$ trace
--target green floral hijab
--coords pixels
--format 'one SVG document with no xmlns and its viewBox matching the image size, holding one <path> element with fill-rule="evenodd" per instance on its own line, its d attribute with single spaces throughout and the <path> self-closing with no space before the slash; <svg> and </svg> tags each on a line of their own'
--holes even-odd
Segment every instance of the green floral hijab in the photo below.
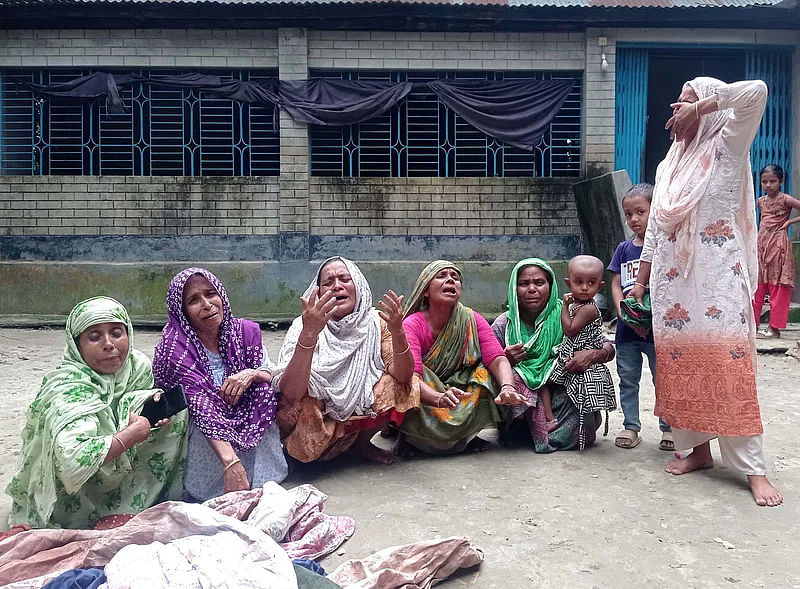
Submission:
<svg viewBox="0 0 800 589">
<path fill-rule="evenodd" d="M 146 400 L 153 395 L 153 378 L 150 360 L 142 353 L 133 349 L 133 328 L 127 312 L 118 301 L 106 297 L 95 297 L 79 303 L 71 312 L 66 323 L 66 345 L 60 365 L 45 376 L 35 399 L 28 408 L 26 424 L 22 433 L 22 446 L 18 471 L 6 490 L 19 503 L 28 506 L 28 520 L 34 525 L 48 522 L 57 498 L 57 486 L 68 493 L 75 493 L 101 468 L 111 442 L 111 435 L 127 426 L 129 410 L 138 413 Z M 99 374 L 87 365 L 80 354 L 77 339 L 82 332 L 94 325 L 111 322 L 124 323 L 130 340 L 128 354 L 122 367 L 114 374 Z M 109 431 L 97 431 L 96 435 L 69 464 L 59 464 L 55 457 L 59 433 L 70 429 L 79 420 L 101 415 L 98 423 L 115 424 Z"/>
<path fill-rule="evenodd" d="M 562 306 L 558 293 L 555 274 L 548 263 L 538 258 L 526 258 L 517 263 L 513 269 L 508 283 L 508 322 L 506 330 L 506 345 L 512 345 L 522 343 L 527 350 L 527 359 L 515 366 L 514 370 L 523 378 L 530 389 L 535 391 L 544 384 L 552 371 L 555 357 L 554 348 L 560 344 L 563 336 L 560 317 Z M 536 266 L 548 273 L 551 279 L 550 296 L 547 304 L 538 317 L 532 329 L 521 321 L 517 293 L 517 280 L 519 272 L 527 266 Z"/>
</svg>

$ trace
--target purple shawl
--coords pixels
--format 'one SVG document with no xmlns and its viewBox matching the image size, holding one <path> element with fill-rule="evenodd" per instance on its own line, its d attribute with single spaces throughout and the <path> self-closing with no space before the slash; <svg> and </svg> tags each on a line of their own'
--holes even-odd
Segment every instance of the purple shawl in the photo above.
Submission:
<svg viewBox="0 0 800 589">
<path fill-rule="evenodd" d="M 248 451 L 259 443 L 275 418 L 277 411 L 277 398 L 270 384 L 254 384 L 243 394 L 236 406 L 231 406 L 224 402 L 214 381 L 210 364 L 204 348 L 183 310 L 183 290 L 190 277 L 196 274 L 204 276 L 221 296 L 223 308 L 223 319 L 220 327 L 218 347 L 225 364 L 225 377 L 247 369 L 261 367 L 263 356 L 260 326 L 254 322 L 233 317 L 226 292 L 221 282 L 214 274 L 202 268 L 188 268 L 176 275 L 170 284 L 166 298 L 169 320 L 155 349 L 153 368 L 156 387 L 166 389 L 181 383 L 184 388 L 192 420 L 208 439 L 230 442 L 236 450 Z"/>
</svg>

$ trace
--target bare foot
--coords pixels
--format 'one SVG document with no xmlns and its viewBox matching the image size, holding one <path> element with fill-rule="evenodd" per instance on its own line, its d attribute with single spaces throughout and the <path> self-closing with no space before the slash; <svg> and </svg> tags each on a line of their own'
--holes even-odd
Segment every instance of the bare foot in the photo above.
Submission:
<svg viewBox="0 0 800 589">
<path fill-rule="evenodd" d="M 548 433 L 549 433 L 557 429 L 559 424 L 558 419 L 557 421 L 554 417 L 553 419 L 547 421 L 546 424 L 546 428 Z"/>
<path fill-rule="evenodd" d="M 709 469 L 715 465 L 712 458 L 704 456 L 697 452 L 693 452 L 687 456 L 670 461 L 665 468 L 665 472 L 675 475 L 682 475 L 696 470 Z"/>
<path fill-rule="evenodd" d="M 357 444 L 353 446 L 351 451 L 356 455 L 365 460 L 381 464 L 390 465 L 398 461 L 398 456 L 392 452 L 381 449 L 369 443 L 366 445 Z"/>
<path fill-rule="evenodd" d="M 748 481 L 751 492 L 757 505 L 762 506 L 768 506 L 773 507 L 782 504 L 783 498 L 781 494 L 764 475 L 748 475 Z"/>
<path fill-rule="evenodd" d="M 483 452 L 487 450 L 491 447 L 491 443 L 478 437 L 474 437 L 467 445 L 464 450 L 465 453 L 476 453 Z"/>
</svg>

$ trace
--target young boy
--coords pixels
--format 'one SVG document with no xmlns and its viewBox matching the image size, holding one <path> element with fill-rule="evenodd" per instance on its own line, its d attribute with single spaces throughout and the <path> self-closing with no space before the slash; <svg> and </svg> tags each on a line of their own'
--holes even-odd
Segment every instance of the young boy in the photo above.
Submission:
<svg viewBox="0 0 800 589">
<path fill-rule="evenodd" d="M 621 318 L 620 304 L 635 285 L 648 221 L 653 190 L 653 186 L 649 184 L 636 184 L 623 196 L 622 205 L 627 224 L 635 234 L 634 239 L 620 243 L 607 269 L 614 274 L 612 282 L 612 294 L 617 310 L 617 323 L 615 339 L 617 368 L 620 381 L 620 402 L 624 416 L 624 429 L 615 439 L 616 446 L 627 449 L 635 448 L 640 443 L 639 390 L 643 361 L 642 355 L 647 356 L 654 383 L 656 366 L 654 342 L 652 330 L 647 328 L 634 328 L 624 323 Z M 667 423 L 659 418 L 659 425 L 662 435 L 659 448 L 666 451 L 674 451 L 671 430 Z"/>
</svg>

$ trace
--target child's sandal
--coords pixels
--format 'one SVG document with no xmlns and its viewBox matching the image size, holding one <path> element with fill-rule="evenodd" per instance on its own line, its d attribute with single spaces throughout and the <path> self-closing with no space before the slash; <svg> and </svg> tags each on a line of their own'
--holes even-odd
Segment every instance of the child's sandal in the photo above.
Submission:
<svg viewBox="0 0 800 589">
<path fill-rule="evenodd" d="M 615 446 L 625 449 L 632 449 L 639 445 L 641 438 L 638 432 L 626 429 L 615 437 Z"/>
<path fill-rule="evenodd" d="M 659 444 L 659 449 L 665 451 L 674 452 L 675 448 L 673 436 L 671 431 L 662 432 L 662 438 Z"/>
</svg>

